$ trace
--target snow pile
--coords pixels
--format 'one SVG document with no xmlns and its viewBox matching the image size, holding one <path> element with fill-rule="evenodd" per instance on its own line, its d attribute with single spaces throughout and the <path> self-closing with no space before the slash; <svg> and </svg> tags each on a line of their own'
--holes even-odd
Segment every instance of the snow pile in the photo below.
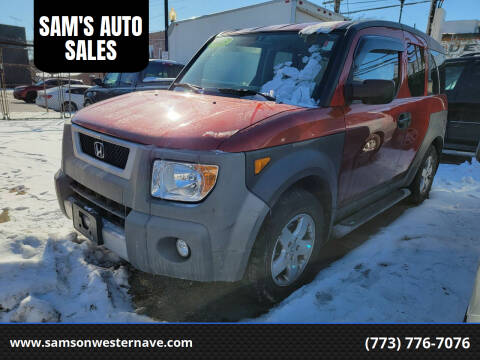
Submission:
<svg viewBox="0 0 480 360">
<path fill-rule="evenodd" d="M 273 94 L 278 102 L 306 107 L 315 107 L 317 104 L 312 97 L 312 94 L 316 84 L 315 79 L 322 69 L 321 61 L 322 57 L 320 53 L 320 46 L 314 45 L 308 49 L 310 56 L 305 56 L 302 60 L 305 65 L 302 71 L 292 66 L 291 61 L 279 64 L 274 67 L 274 76 L 272 80 L 264 84 L 261 89 L 262 93 Z"/>
<path fill-rule="evenodd" d="M 58 322 L 60 319 L 60 314 L 53 308 L 51 304 L 47 302 L 37 298 L 30 296 L 26 296 L 20 303 L 18 307 L 11 316 L 10 320 L 14 322 Z"/>
<path fill-rule="evenodd" d="M 0 322 L 141 322 L 150 320 L 134 313 L 128 291 L 128 273 L 123 262 L 113 253 L 93 245 L 75 233 L 71 221 L 65 218 L 58 207 L 52 176 L 59 167 L 63 121 L 53 120 L 31 120 L 27 121 L 0 121 L 0 165 L 0 197 L 1 201 L 0 220 Z"/>
<path fill-rule="evenodd" d="M 408 209 L 398 219 L 375 235 L 362 245 L 320 273 L 314 282 L 301 288 L 267 314 L 254 321 L 261 322 L 461 322 L 470 298 L 480 254 L 480 162 L 459 165 L 440 165 L 430 196 L 421 206 Z"/>
</svg>

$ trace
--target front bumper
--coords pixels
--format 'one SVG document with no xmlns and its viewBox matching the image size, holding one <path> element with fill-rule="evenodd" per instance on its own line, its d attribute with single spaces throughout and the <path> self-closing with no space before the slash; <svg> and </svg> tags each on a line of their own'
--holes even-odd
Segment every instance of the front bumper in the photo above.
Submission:
<svg viewBox="0 0 480 360">
<path fill-rule="evenodd" d="M 114 211 L 125 215 L 120 222 L 110 221 L 109 217 L 105 216 L 102 232 L 105 246 L 124 258 L 137 268 L 145 272 L 198 281 L 237 281 L 243 277 L 253 243 L 269 208 L 263 201 L 247 190 L 245 183 L 245 159 L 243 154 L 211 151 L 191 151 L 162 149 L 129 143 L 90 131 L 75 125 L 66 125 L 64 131 L 62 169 L 54 176 L 60 206 L 67 216 L 71 216 L 70 203 L 76 198 L 102 208 L 103 212 Z M 150 196 L 151 165 L 155 159 L 161 159 L 214 164 L 219 165 L 220 171 L 216 186 L 212 192 L 204 201 L 194 204 L 179 203 L 154 198 Z M 82 153 L 76 137 L 79 131 L 109 141 L 118 142 L 130 147 L 130 153 L 125 170 L 115 169 Z M 174 244 L 179 237 L 187 242 L 192 254 L 186 259 L 179 257 Z M 115 203 L 116 210 L 110 210 L 105 204 Z"/>
</svg>

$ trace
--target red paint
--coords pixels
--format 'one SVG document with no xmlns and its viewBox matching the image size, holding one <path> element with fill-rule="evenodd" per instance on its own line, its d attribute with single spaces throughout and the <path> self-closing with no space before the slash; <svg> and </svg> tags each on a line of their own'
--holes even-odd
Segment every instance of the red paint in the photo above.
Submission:
<svg viewBox="0 0 480 360">
<path fill-rule="evenodd" d="M 227 138 L 236 132 L 279 113 L 299 109 L 298 107 L 263 101 L 255 101 L 243 99 L 160 90 L 154 91 L 137 92 L 113 98 L 90 106 L 82 110 L 75 115 L 73 122 L 89 129 L 134 142 L 168 148 L 179 148 L 197 150 L 214 150 Z"/>
<path fill-rule="evenodd" d="M 296 111 L 285 112 L 275 115 L 264 121 L 255 123 L 254 125 L 239 132 L 234 135 L 218 148 L 221 150 L 231 152 L 249 151 L 264 148 L 292 143 L 320 137 L 344 131 L 345 126 L 343 113 L 341 110 L 333 108 L 317 108 L 313 109 L 300 109 Z"/>
<path fill-rule="evenodd" d="M 444 94 L 411 98 L 408 86 L 406 49 L 409 42 L 426 47 L 425 40 L 398 29 L 375 27 L 359 31 L 354 38 L 329 107 L 312 109 L 267 102 L 169 91 L 139 92 L 115 98 L 87 108 L 78 113 L 73 121 L 81 126 L 135 142 L 169 148 L 200 150 L 220 150 L 228 152 L 250 151 L 309 140 L 345 131 L 345 142 L 339 178 L 338 201 L 340 206 L 351 200 L 361 196 L 378 185 L 391 180 L 407 170 L 422 143 L 429 125 L 430 114 L 446 110 L 447 104 Z M 395 38 L 404 44 L 405 49 L 399 57 L 400 65 L 398 96 L 390 104 L 372 105 L 358 103 L 347 105 L 344 96 L 344 89 L 352 67 L 354 53 L 360 37 L 366 35 L 383 35 Z M 412 121 L 408 129 L 398 129 L 398 118 L 402 113 L 411 113 Z M 380 139 L 380 147 L 374 152 L 362 151 L 367 139 Z M 279 26 L 278 31 L 297 31 L 307 25 Z M 269 31 L 276 31 L 273 26 Z"/>
<path fill-rule="evenodd" d="M 421 144 L 428 128 L 431 113 L 442 111 L 447 109 L 446 97 L 442 95 L 436 96 L 411 97 L 408 85 L 406 49 L 401 56 L 399 89 L 396 99 L 389 104 L 377 105 L 353 104 L 349 106 L 345 106 L 344 88 L 352 67 L 354 53 L 360 37 L 367 35 L 383 35 L 395 38 L 403 42 L 405 50 L 408 43 L 414 43 L 421 46 L 426 47 L 425 41 L 417 36 L 400 30 L 387 28 L 368 28 L 358 32 L 349 51 L 343 71 L 331 102 L 331 106 L 342 108 L 345 115 L 346 132 L 344 152 L 339 181 L 339 205 L 358 197 L 382 183 L 386 182 L 407 171 Z M 367 139 L 377 133 L 382 139 L 382 144 L 379 150 L 373 154 L 363 152 L 362 149 Z M 398 129 L 398 118 L 401 113 L 409 113 L 413 116 L 410 127 L 405 130 Z"/>
<path fill-rule="evenodd" d="M 47 85 L 46 83 L 45 88 L 43 85 L 39 86 L 37 85 L 19 86 L 15 88 L 13 94 L 15 99 L 22 100 L 26 100 L 27 95 L 29 92 L 33 92 L 37 93 L 39 91 L 57 86 L 58 85 Z"/>
</svg>

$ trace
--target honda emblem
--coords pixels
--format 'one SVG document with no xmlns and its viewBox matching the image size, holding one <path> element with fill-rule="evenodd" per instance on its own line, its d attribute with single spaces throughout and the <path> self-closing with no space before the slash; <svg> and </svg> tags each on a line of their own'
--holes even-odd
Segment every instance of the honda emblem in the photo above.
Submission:
<svg viewBox="0 0 480 360">
<path fill-rule="evenodd" d="M 103 159 L 105 154 L 104 151 L 104 144 L 101 142 L 94 142 L 94 146 L 95 156 L 98 158 Z"/>
</svg>

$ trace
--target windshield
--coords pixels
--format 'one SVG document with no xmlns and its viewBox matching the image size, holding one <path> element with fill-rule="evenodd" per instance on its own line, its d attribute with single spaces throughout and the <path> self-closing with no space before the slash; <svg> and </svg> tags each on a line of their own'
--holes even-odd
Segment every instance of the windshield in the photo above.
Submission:
<svg viewBox="0 0 480 360">
<path fill-rule="evenodd" d="M 34 84 L 37 86 L 43 85 L 45 83 L 43 82 L 45 81 L 41 80 L 36 83 Z"/>
<path fill-rule="evenodd" d="M 307 36 L 292 32 L 277 32 L 273 33 L 256 33 L 228 36 L 217 36 L 207 47 L 178 82 L 192 85 L 206 89 L 221 89 L 250 90 L 254 92 L 266 94 L 278 102 L 309 107 L 317 106 L 318 101 L 315 97 L 314 92 L 315 88 L 321 81 L 328 64 L 337 35 L 327 34 L 311 34 Z M 251 94 L 244 91 L 243 95 Z"/>
</svg>

